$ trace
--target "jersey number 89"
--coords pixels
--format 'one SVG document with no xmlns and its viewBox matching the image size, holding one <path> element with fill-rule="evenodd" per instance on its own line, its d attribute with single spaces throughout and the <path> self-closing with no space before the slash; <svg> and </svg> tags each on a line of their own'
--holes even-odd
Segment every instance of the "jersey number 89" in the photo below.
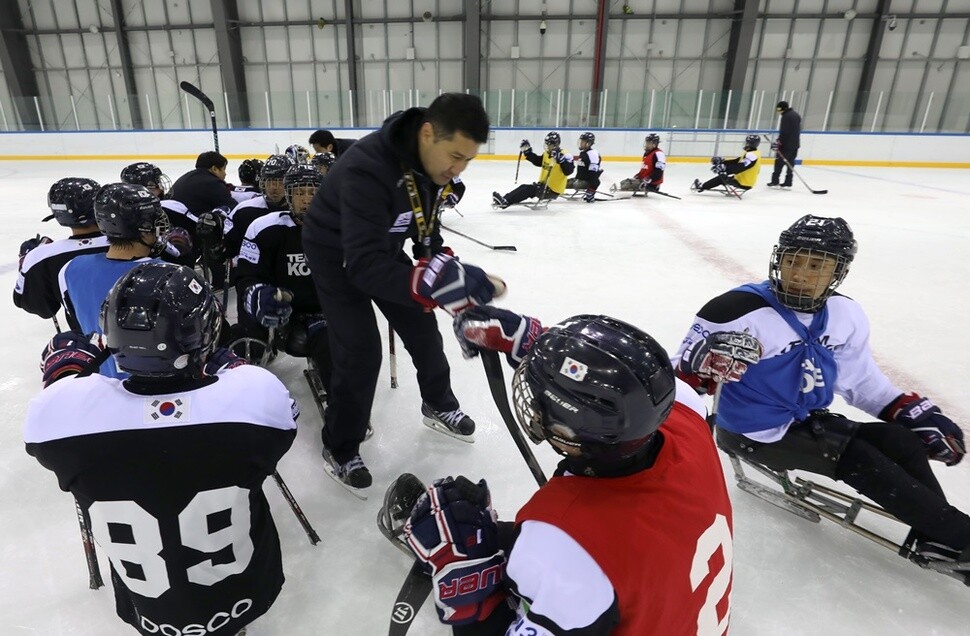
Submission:
<svg viewBox="0 0 970 636">
<path fill-rule="evenodd" d="M 254 550 L 250 534 L 249 490 L 233 486 L 198 493 L 177 516 L 182 545 L 207 554 L 212 554 L 231 546 L 233 561 L 216 565 L 210 558 L 188 568 L 186 574 L 189 581 L 201 585 L 210 586 L 229 576 L 243 572 L 248 566 Z M 150 598 L 158 598 L 171 587 L 165 560 L 160 556 L 163 546 L 158 520 L 133 501 L 97 501 L 90 506 L 91 528 L 99 546 L 106 552 L 116 571 L 132 592 Z M 209 522 L 211 515 L 229 512 L 229 523 L 217 530 L 210 531 Z"/>
</svg>

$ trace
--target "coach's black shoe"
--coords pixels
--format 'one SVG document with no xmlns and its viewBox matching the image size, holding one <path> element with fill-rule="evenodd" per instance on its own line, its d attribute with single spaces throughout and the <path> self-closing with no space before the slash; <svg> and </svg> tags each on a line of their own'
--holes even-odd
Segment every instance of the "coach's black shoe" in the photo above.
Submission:
<svg viewBox="0 0 970 636">
<path fill-rule="evenodd" d="M 767 183 L 767 187 L 779 187 L 780 183 L 776 180 L 773 179 Z"/>
<path fill-rule="evenodd" d="M 421 411 L 423 416 L 423 423 L 430 428 L 469 443 L 474 443 L 475 422 L 460 409 L 456 409 L 449 411 L 440 411 L 433 409 L 426 403 L 422 403 Z"/>
<path fill-rule="evenodd" d="M 363 500 L 367 499 L 364 490 L 372 485 L 372 476 L 359 454 L 344 463 L 338 463 L 331 454 L 325 445 L 322 451 L 326 471 L 329 476 L 357 497 Z"/>
</svg>

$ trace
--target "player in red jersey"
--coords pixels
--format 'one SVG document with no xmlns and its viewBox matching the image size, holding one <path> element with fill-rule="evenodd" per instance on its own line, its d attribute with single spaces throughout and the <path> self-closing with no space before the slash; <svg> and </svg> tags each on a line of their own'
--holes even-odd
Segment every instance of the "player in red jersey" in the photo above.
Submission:
<svg viewBox="0 0 970 636">
<path fill-rule="evenodd" d="M 629 635 L 720 635 L 728 633 L 732 579 L 732 512 L 717 453 L 698 395 L 675 376 L 666 352 L 652 337 L 633 326 L 605 316 L 577 315 L 544 332 L 536 319 L 489 306 L 471 308 L 456 318 L 455 331 L 468 357 L 482 350 L 503 351 L 517 368 L 513 380 L 513 400 L 519 425 L 534 442 L 547 441 L 564 459 L 552 479 L 517 513 L 515 524 L 497 523 L 484 479 L 475 484 L 464 478 L 437 480 L 415 506 L 405 530 L 409 545 L 432 578 L 438 617 L 460 635 L 570 636 Z"/>
</svg>

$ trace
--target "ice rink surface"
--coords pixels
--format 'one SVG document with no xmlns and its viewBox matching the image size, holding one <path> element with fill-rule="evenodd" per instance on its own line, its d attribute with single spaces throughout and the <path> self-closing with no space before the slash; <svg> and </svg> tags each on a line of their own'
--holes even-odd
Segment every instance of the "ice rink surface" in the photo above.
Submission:
<svg viewBox="0 0 970 636">
<path fill-rule="evenodd" d="M 813 195 L 797 180 L 790 192 L 766 189 L 771 165 L 764 166 L 757 186 L 740 201 L 711 193 L 691 194 L 688 183 L 711 176 L 704 164 L 670 164 L 664 190 L 684 200 L 660 197 L 589 204 L 557 201 L 539 212 L 519 205 L 500 212 L 490 209 L 491 191 L 513 189 L 514 162 L 477 161 L 463 174 L 468 190 L 457 211 L 445 212 L 444 224 L 489 244 L 515 244 L 517 253 L 491 251 L 448 232 L 444 236 L 461 258 L 505 279 L 509 292 L 498 304 L 552 323 L 577 313 L 605 313 L 641 326 L 673 352 L 698 309 L 710 298 L 741 283 L 765 279 L 771 250 L 779 232 L 805 213 L 845 217 L 859 240 L 859 253 L 840 291 L 860 301 L 872 321 L 872 347 L 883 369 L 902 388 L 932 397 L 948 414 L 970 432 L 969 345 L 965 320 L 970 314 L 970 261 L 964 256 L 970 237 L 970 172 L 958 170 L 801 167 L 798 172 L 816 189 L 828 188 L 828 195 Z M 431 431 L 421 424 L 420 397 L 407 353 L 398 346 L 400 389 L 390 390 L 386 358 L 373 411 L 374 436 L 361 451 L 376 480 L 366 503 L 356 499 L 325 476 L 320 455 L 320 421 L 302 376 L 303 361 L 282 357 L 271 365 L 302 405 L 298 438 L 278 468 L 323 540 L 313 548 L 273 484 L 265 486 L 281 536 L 287 581 L 273 609 L 250 627 L 249 636 L 386 635 L 392 604 L 410 563 L 379 534 L 374 522 L 385 488 L 401 472 L 412 472 L 427 481 L 446 474 L 488 478 L 498 516 L 508 521 L 537 488 L 492 403 L 480 361 L 463 361 L 446 315 L 439 314 L 455 390 L 465 411 L 477 420 L 476 443 L 469 445 Z M 815 525 L 737 490 L 725 456 L 721 456 L 734 504 L 735 551 L 731 633 L 738 636 L 970 634 L 970 590 L 951 578 L 922 570 L 889 551 L 826 521 Z M 72 498 L 57 488 L 55 477 L 24 452 L 21 431 L 28 400 L 40 390 L 39 353 L 53 332 L 52 323 L 20 311 L 9 300 L 2 304 L 4 366 L 0 370 L 0 555 L 0 635 L 98 635 L 135 633 L 116 619 L 111 589 L 89 590 Z M 19 242 L 39 232 L 58 238 L 65 229 L 42 222 L 49 185 L 63 176 L 87 176 L 104 183 L 115 180 L 125 162 L 27 162 L 0 162 L 0 195 L 8 211 L 0 244 L 0 289 L 13 290 Z M 953 468 L 932 464 L 953 505 L 970 512 L 970 459 Z M 412 626 L 412 634 L 446 634 L 428 603 Z M 634 175 L 637 164 L 605 163 L 605 184 Z M 157 162 L 173 180 L 192 167 L 191 161 Z M 534 450 L 548 475 L 558 457 L 545 445 Z M 523 163 L 519 182 L 536 178 L 538 169 Z M 899 542 L 905 533 L 901 528 L 877 526 Z M 234 177 L 239 161 L 230 161 L 229 174 Z M 836 403 L 847 415 L 859 413 Z"/>
</svg>

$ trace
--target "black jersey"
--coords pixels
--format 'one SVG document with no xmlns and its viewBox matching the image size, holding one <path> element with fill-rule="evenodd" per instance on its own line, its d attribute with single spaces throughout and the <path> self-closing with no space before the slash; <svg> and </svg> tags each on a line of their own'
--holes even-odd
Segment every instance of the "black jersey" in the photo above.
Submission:
<svg viewBox="0 0 970 636">
<path fill-rule="evenodd" d="M 225 221 L 224 228 L 224 241 L 227 257 L 234 258 L 238 256 L 241 245 L 249 226 L 255 219 L 272 212 L 284 211 L 288 209 L 285 199 L 276 204 L 270 204 L 264 195 L 259 195 L 241 202 L 232 209 Z"/>
<path fill-rule="evenodd" d="M 250 224 L 242 244 L 237 263 L 237 293 L 242 297 L 249 286 L 259 283 L 266 283 L 290 290 L 295 295 L 291 303 L 294 311 L 301 314 L 320 313 L 321 309 L 302 244 L 302 229 L 287 212 L 273 212 L 259 217 Z"/>
<path fill-rule="evenodd" d="M 53 317 L 62 305 L 58 276 L 60 271 L 70 260 L 79 255 L 106 252 L 108 248 L 108 239 L 98 231 L 82 234 L 40 245 L 27 253 L 21 264 L 13 294 L 13 303 L 28 312 L 46 319 Z M 68 321 L 72 329 L 77 330 L 78 326 L 68 315 Z"/>
<path fill-rule="evenodd" d="M 254 366 L 243 366 L 220 373 L 207 384 L 178 393 L 139 396 L 120 381 L 98 375 L 63 380 L 46 389 L 29 403 L 25 432 L 26 451 L 57 476 L 60 488 L 73 494 L 89 518 L 98 549 L 109 557 L 119 616 L 145 634 L 174 633 L 231 636 L 270 608 L 284 583 L 279 538 L 261 486 L 295 438 L 296 406 L 283 384 L 268 371 Z"/>
<path fill-rule="evenodd" d="M 576 167 L 576 179 L 586 181 L 593 181 L 598 182 L 602 174 L 601 163 L 601 157 L 598 151 L 592 148 L 580 151 L 578 159 L 575 163 Z"/>
</svg>

